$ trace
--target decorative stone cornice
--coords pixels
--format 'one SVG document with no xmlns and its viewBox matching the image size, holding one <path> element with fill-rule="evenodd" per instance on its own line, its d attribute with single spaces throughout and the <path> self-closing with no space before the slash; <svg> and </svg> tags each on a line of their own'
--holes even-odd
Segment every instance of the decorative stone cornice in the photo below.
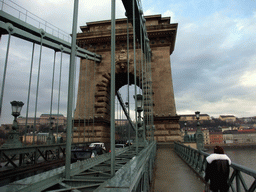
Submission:
<svg viewBox="0 0 256 192">
<path fill-rule="evenodd" d="M 76 119 L 75 118 L 74 123 L 77 127 L 77 125 L 81 125 L 82 126 L 87 123 L 88 125 L 88 123 L 93 124 L 100 124 L 104 123 L 102 124 L 108 124 L 109 126 L 110 122 L 110 121 L 105 119 L 104 117 L 97 117 L 96 119 L 96 116 L 93 120 L 92 118 L 89 119 Z"/>
<path fill-rule="evenodd" d="M 170 54 L 173 52 L 175 44 L 178 24 L 170 24 L 170 17 L 166 17 L 162 18 L 161 15 L 155 15 L 151 16 L 144 17 L 147 19 L 146 24 L 148 37 L 150 41 L 150 46 L 154 47 L 165 46 L 170 46 Z M 84 48 L 89 49 L 94 46 L 94 49 L 101 50 L 110 49 L 110 47 L 107 47 L 106 44 L 109 44 L 111 40 L 111 31 L 109 27 L 111 22 L 108 19 L 107 21 L 91 22 L 86 25 L 81 27 L 83 33 L 77 33 L 77 45 Z M 126 43 L 127 39 L 126 19 L 120 19 L 116 21 L 117 25 L 116 26 L 116 41 Z M 131 24 L 129 27 L 129 37 L 131 43 L 133 39 L 133 30 Z"/>
<path fill-rule="evenodd" d="M 173 121 L 178 122 L 180 118 L 180 116 L 164 116 L 158 117 L 160 116 L 154 116 L 154 122 L 161 121 Z"/>
</svg>

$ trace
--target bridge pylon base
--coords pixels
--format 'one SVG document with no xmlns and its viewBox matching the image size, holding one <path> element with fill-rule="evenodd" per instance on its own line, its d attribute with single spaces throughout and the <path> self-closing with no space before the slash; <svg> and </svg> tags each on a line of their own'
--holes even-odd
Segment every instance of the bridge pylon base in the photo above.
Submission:
<svg viewBox="0 0 256 192">
<path fill-rule="evenodd" d="M 154 139 L 158 142 L 167 142 L 182 141 L 182 139 L 179 122 L 179 116 L 160 116 L 162 117 L 157 116 L 155 117 L 154 118 L 154 126 L 155 124 Z"/>
<path fill-rule="evenodd" d="M 99 118 L 95 119 L 78 119 L 74 120 L 73 137 L 73 143 L 86 142 L 97 142 L 110 143 L 110 122 L 102 118 Z"/>
</svg>

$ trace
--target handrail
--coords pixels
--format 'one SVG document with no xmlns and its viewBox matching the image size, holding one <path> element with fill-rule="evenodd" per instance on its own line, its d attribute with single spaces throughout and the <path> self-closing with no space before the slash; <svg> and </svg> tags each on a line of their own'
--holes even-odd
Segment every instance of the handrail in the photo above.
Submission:
<svg viewBox="0 0 256 192">
<path fill-rule="evenodd" d="M 232 163 L 230 167 L 231 167 L 231 173 L 228 181 L 229 189 L 230 189 L 234 192 L 246 191 L 251 192 L 255 191 L 256 187 L 256 171 L 240 165 L 235 163 Z M 203 179 L 205 175 L 206 163 L 206 157 L 210 155 L 211 154 L 202 151 L 198 151 L 198 150 L 185 145 L 181 143 L 175 142 L 174 149 L 175 147 L 175 151 L 189 166 Z M 252 178 L 252 182 L 248 187 L 248 182 L 249 181 L 245 182 L 245 175 L 250 177 L 251 180 Z"/>
</svg>

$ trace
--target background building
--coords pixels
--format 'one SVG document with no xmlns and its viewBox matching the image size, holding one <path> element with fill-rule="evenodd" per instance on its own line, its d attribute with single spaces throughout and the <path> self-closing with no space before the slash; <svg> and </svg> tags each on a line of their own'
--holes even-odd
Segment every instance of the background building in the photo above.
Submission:
<svg viewBox="0 0 256 192">
<path fill-rule="evenodd" d="M 232 123 L 236 121 L 238 119 L 233 115 L 220 115 L 219 118 L 221 121 L 229 122 Z"/>
<path fill-rule="evenodd" d="M 187 115 L 180 115 L 180 121 L 197 121 L 195 114 L 191 114 L 191 115 L 189 114 Z M 198 120 L 203 121 L 207 121 L 211 120 L 210 116 L 207 114 L 200 114 L 200 119 Z"/>
</svg>

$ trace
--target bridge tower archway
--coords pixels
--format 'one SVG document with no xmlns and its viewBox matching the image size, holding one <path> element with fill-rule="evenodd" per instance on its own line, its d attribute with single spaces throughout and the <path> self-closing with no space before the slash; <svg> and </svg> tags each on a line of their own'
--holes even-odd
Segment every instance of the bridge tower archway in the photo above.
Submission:
<svg viewBox="0 0 256 192">
<path fill-rule="evenodd" d="M 74 125 L 73 142 L 110 142 L 110 94 L 111 50 L 111 21 L 106 21 L 90 22 L 85 26 L 81 26 L 82 32 L 77 34 L 77 45 L 90 51 L 101 55 L 103 60 L 99 63 L 81 58 L 80 65 L 79 81 L 78 90 L 77 101 L 74 119 Z M 155 15 L 153 16 L 146 16 L 146 24 L 152 52 L 151 66 L 153 99 L 154 105 L 153 110 L 153 114 L 155 129 L 154 133 L 155 139 L 159 142 L 164 142 L 181 141 L 179 118 L 176 113 L 172 80 L 170 60 L 170 56 L 174 49 L 177 29 L 177 24 L 170 24 L 170 17 L 161 18 L 161 15 Z M 127 79 L 127 74 L 129 74 L 130 80 L 129 84 L 134 84 L 134 73 L 133 48 L 132 43 L 133 37 L 131 24 L 129 24 L 129 58 L 127 58 L 127 19 L 116 19 L 116 73 L 116 91 L 123 86 L 128 84 Z M 136 66 L 136 84 L 141 88 L 141 71 Z M 136 65 L 141 60 L 141 50 L 136 48 Z M 127 60 L 129 63 L 129 70 L 127 67 Z"/>
</svg>

